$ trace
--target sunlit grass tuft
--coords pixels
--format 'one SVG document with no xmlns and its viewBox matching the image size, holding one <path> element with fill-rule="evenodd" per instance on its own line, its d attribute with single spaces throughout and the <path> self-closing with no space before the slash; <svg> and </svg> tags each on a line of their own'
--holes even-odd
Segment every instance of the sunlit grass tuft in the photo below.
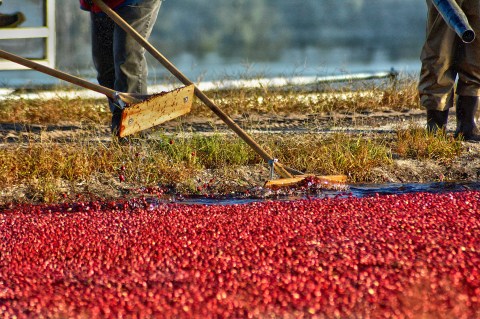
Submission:
<svg viewBox="0 0 480 319">
<path fill-rule="evenodd" d="M 308 88 L 304 90 L 295 87 L 279 90 L 266 87 L 260 89 L 244 88 L 229 90 L 220 90 L 209 92 L 219 106 L 230 114 L 260 113 L 270 113 L 285 114 L 296 113 L 307 114 L 336 111 L 360 112 L 365 111 L 416 109 L 420 108 L 416 80 L 408 75 L 402 75 L 397 80 L 387 79 L 380 82 L 350 83 L 344 83 L 340 85 L 325 84 L 314 88 Z M 197 102 L 193 108 L 193 114 L 199 115 L 206 109 Z"/>
<path fill-rule="evenodd" d="M 294 136 L 290 137 L 271 137 L 268 143 L 268 148 L 273 150 L 276 149 L 281 152 L 278 156 L 279 161 L 287 165 L 308 173 L 320 175 L 335 175 L 340 174 L 347 175 L 350 183 L 368 181 L 373 168 L 380 166 L 387 166 L 392 163 L 391 152 L 383 141 L 365 139 L 360 137 L 342 133 L 338 133 L 328 137 L 321 137 L 320 135 L 312 134 L 299 138 Z"/>
<path fill-rule="evenodd" d="M 397 132 L 397 142 L 395 146 L 395 152 L 400 156 L 404 158 L 419 159 L 429 159 L 447 162 L 452 160 L 461 154 L 463 149 L 461 141 L 454 139 L 452 135 L 447 135 L 443 132 L 433 133 L 429 132 L 422 127 L 416 126 L 412 126 L 406 129 L 399 129 Z"/>
</svg>

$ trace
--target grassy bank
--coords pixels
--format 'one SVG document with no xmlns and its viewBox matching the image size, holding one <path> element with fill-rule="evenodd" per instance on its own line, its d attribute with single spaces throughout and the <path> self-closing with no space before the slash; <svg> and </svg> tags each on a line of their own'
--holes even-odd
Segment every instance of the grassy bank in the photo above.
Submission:
<svg viewBox="0 0 480 319">
<path fill-rule="evenodd" d="M 110 115 L 103 100 L 67 99 L 59 98 L 52 100 L 8 100 L 1 103 L 0 115 L 5 123 L 46 124 L 71 124 L 83 127 L 85 131 L 73 140 L 30 139 L 21 143 L 5 143 L 0 150 L 0 186 L 3 190 L 2 198 L 21 201 L 57 201 L 78 193 L 94 193 L 98 195 L 113 196 L 144 187 L 164 185 L 185 193 L 196 193 L 206 184 L 210 186 L 212 180 L 217 180 L 215 192 L 232 190 L 224 185 L 233 183 L 246 188 L 256 186 L 240 180 L 239 170 L 248 175 L 248 171 L 257 172 L 257 179 L 268 179 L 266 164 L 242 140 L 231 134 L 204 135 L 196 132 L 183 132 L 179 130 L 178 134 L 166 134 L 159 130 L 153 134 L 154 138 L 134 137 L 126 145 L 100 138 L 99 128 L 108 125 Z M 350 183 L 370 182 L 373 169 L 392 165 L 393 158 L 418 159 L 431 159 L 447 162 L 462 154 L 461 143 L 445 136 L 435 136 L 426 134 L 422 127 L 412 126 L 397 130 L 393 137 L 377 137 L 340 133 L 325 135 L 309 132 L 300 135 L 288 134 L 252 134 L 254 139 L 267 151 L 286 165 L 308 173 L 327 175 L 346 174 Z M 290 90 L 251 90 L 213 91 L 208 93 L 227 114 L 304 114 L 340 111 L 356 112 L 388 109 L 399 110 L 418 107 L 415 82 L 407 78 L 394 83 L 387 81 L 383 83 L 366 84 L 362 87 L 342 86 L 342 88 L 324 87 L 301 91 L 297 87 Z M 197 102 L 189 117 L 213 117 L 210 111 Z"/>
</svg>

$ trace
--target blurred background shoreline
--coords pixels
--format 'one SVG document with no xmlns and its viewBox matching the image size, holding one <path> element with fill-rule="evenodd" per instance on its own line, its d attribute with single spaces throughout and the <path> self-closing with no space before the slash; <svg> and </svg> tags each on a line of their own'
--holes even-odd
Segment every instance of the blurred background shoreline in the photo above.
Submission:
<svg viewBox="0 0 480 319">
<path fill-rule="evenodd" d="M 237 78 L 311 76 L 386 71 L 392 68 L 403 73 L 417 73 L 420 66 L 419 56 L 425 33 L 426 7 L 424 1 L 410 0 L 215 0 L 206 1 L 189 0 L 165 0 L 162 5 L 155 28 L 150 39 L 151 43 L 194 82 Z M 90 35 L 89 14 L 81 10 L 77 1 L 67 0 L 56 0 L 56 26 L 57 33 L 56 68 L 95 82 L 95 74 L 90 55 Z M 0 71 L 0 84 L 9 87 L 25 87 L 43 85 L 66 84 L 56 79 L 33 71 Z M 21 27 L 33 27 L 43 25 L 43 0 L 6 0 L 0 9 L 6 12 L 23 11 L 28 20 Z M 42 55 L 42 40 L 34 39 L 0 40 L 0 48 L 26 57 L 35 58 Z M 147 53 L 149 61 L 149 75 L 151 85 L 174 81 L 167 71 Z"/>
</svg>

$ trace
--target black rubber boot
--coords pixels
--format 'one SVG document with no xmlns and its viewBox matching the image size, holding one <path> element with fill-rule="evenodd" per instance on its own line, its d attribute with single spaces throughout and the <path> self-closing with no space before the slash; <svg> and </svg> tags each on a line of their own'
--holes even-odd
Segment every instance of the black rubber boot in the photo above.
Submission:
<svg viewBox="0 0 480 319">
<path fill-rule="evenodd" d="M 25 17 L 23 13 L 19 12 L 15 12 L 17 13 L 9 14 L 4 14 L 0 13 L 0 28 L 14 28 L 21 24 L 25 21 Z"/>
<path fill-rule="evenodd" d="M 122 116 L 122 110 L 117 108 L 112 113 L 111 130 L 112 136 L 115 141 L 120 144 L 128 144 L 129 142 L 128 138 L 126 137 L 121 137 L 119 136 L 120 132 L 120 128 Z"/>
<path fill-rule="evenodd" d="M 439 129 L 445 132 L 447 124 L 449 111 L 448 109 L 444 111 L 432 110 L 427 110 L 427 131 L 435 133 Z"/>
<path fill-rule="evenodd" d="M 112 113 L 111 127 L 111 131 L 112 135 L 119 137 L 120 129 L 122 114 L 122 110 L 117 108 Z"/>
<path fill-rule="evenodd" d="M 476 125 L 475 120 L 475 116 L 478 109 L 478 102 L 479 98 L 475 96 L 459 96 L 457 102 L 456 108 L 457 128 L 455 134 L 455 138 L 461 138 L 466 141 L 480 141 L 480 134 L 479 130 Z"/>
</svg>

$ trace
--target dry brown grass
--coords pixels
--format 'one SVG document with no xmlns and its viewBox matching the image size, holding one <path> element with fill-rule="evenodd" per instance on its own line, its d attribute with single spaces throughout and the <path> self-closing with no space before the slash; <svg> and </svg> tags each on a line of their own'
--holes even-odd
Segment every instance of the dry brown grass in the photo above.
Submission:
<svg viewBox="0 0 480 319">
<path fill-rule="evenodd" d="M 44 124 L 62 124 L 66 123 L 83 124 L 105 124 L 109 122 L 111 114 L 104 99 L 98 100 L 99 99 L 63 98 L 58 98 L 45 100 L 39 99 L 8 99 L 0 103 L 0 116 L 2 122 L 13 123 Z"/>
<path fill-rule="evenodd" d="M 362 84 L 347 83 L 338 87 L 329 85 L 301 90 L 297 88 L 283 89 L 242 89 L 214 91 L 206 92 L 218 105 L 223 110 L 229 115 L 245 114 L 261 114 L 266 113 L 289 114 L 294 113 L 307 114 L 332 111 L 372 111 L 388 109 L 398 110 L 405 109 L 419 108 L 416 82 L 411 76 L 405 76 L 395 81 L 385 80 L 379 83 L 366 82 Z M 0 116 L 3 122 L 16 123 L 42 124 L 65 123 L 80 123 L 105 124 L 109 122 L 110 114 L 104 98 L 100 99 L 65 98 L 59 97 L 55 99 L 47 100 L 7 99 L 0 104 Z M 213 113 L 197 99 L 192 108 L 191 116 L 209 116 Z"/>
<path fill-rule="evenodd" d="M 208 92 L 210 96 L 215 99 L 219 106 L 229 114 L 260 113 L 269 113 L 286 114 L 297 113 L 306 114 L 335 111 L 361 112 L 366 110 L 373 111 L 388 109 L 393 110 L 400 110 L 420 108 L 418 100 L 418 95 L 415 78 L 408 76 L 404 76 L 397 80 L 385 80 L 379 83 L 374 82 L 356 83 L 347 83 L 339 87 L 334 87 L 330 85 L 302 90 L 295 88 L 279 90 L 266 88 L 258 89 L 240 89 Z M 200 104 L 195 104 L 192 114 L 201 115 L 205 108 Z"/>
</svg>

